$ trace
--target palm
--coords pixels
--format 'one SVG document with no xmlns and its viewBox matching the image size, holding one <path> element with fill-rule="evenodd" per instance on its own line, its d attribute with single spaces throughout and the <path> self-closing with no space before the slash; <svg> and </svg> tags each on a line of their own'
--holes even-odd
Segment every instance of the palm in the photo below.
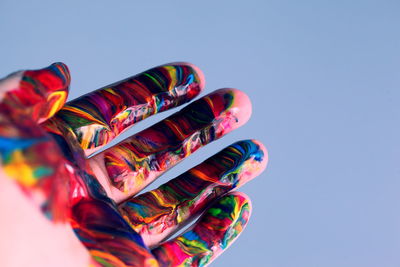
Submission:
<svg viewBox="0 0 400 267">
<path fill-rule="evenodd" d="M 239 91 L 231 89 L 221 89 L 194 102 L 170 117 L 104 151 L 98 152 L 114 138 L 137 122 L 151 115 L 187 102 L 196 97 L 204 86 L 204 81 L 199 70 L 192 65 L 181 63 L 161 66 L 79 98 L 67 104 L 53 116 L 54 112 L 63 100 L 63 88 L 68 86 L 68 73 L 63 65 L 54 65 L 44 70 L 50 73 L 47 77 L 61 80 L 62 86 L 47 96 L 45 103 L 20 114 L 11 114 L 9 109 L 16 103 L 6 101 L 2 113 L 9 114 L 9 124 L 16 128 L 22 140 L 36 140 L 3 153 L 3 164 L 9 175 L 14 177 L 25 190 L 40 191 L 45 197 L 41 208 L 55 220 L 70 220 L 76 234 L 98 264 L 116 266 L 151 266 L 204 265 L 210 262 L 237 237 L 247 222 L 250 212 L 249 200 L 244 195 L 230 192 L 259 174 L 266 165 L 265 151 L 262 145 L 255 141 L 248 140 L 235 143 L 187 172 L 152 191 L 136 196 L 144 188 L 168 169 L 204 145 L 217 139 L 246 122 L 250 114 L 248 97 Z M 26 161 L 40 177 L 31 177 L 34 181 L 13 172 L 15 168 L 15 152 L 20 150 L 27 156 L 17 162 Z M 212 205 L 192 228 L 179 237 L 163 242 L 185 224 Z"/>
</svg>

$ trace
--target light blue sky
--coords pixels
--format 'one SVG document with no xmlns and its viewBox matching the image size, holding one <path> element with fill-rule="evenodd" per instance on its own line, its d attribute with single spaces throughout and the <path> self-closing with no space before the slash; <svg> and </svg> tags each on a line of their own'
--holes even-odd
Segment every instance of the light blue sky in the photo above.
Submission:
<svg viewBox="0 0 400 267">
<path fill-rule="evenodd" d="M 72 98 L 154 66 L 171 61 L 189 61 L 203 69 L 207 80 L 206 94 L 220 87 L 236 87 L 246 92 L 253 101 L 253 117 L 247 125 L 195 154 L 160 180 L 164 182 L 228 145 L 240 139 L 255 138 L 264 142 L 270 153 L 269 169 L 257 179 L 246 185 L 242 190 L 252 197 L 254 208 L 252 219 L 243 235 L 213 266 L 308 267 L 400 267 L 400 129 L 399 125 L 400 69 L 400 1 L 341 0 L 299 1 L 292 0 L 238 1 L 31 1 L 0 0 L 0 77 L 18 69 L 43 67 L 55 61 L 64 61 L 70 68 L 73 79 L 71 93 Z M 168 112 L 140 123 L 134 131 L 145 127 L 172 113 Z"/>
</svg>

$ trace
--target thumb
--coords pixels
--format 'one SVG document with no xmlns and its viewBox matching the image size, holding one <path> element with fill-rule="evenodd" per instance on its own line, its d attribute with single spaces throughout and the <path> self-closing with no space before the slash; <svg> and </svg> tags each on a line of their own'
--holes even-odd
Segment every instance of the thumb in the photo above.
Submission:
<svg viewBox="0 0 400 267">
<path fill-rule="evenodd" d="M 66 65 L 62 63 L 54 63 L 48 67 L 37 70 L 18 71 L 0 80 L 0 110 L 7 113 L 11 116 L 28 116 L 36 122 L 40 123 L 53 116 L 64 104 L 66 100 L 70 83 L 70 74 Z"/>
</svg>

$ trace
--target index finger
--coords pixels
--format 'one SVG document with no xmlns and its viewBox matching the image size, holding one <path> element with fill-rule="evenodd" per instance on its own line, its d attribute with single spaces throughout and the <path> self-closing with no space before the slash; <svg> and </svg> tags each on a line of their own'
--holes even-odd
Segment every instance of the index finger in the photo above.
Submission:
<svg viewBox="0 0 400 267">
<path fill-rule="evenodd" d="M 68 103 L 58 112 L 53 120 L 56 119 L 58 124 L 68 128 L 74 133 L 78 142 L 88 156 L 107 144 L 118 135 L 130 127 L 137 122 L 157 113 L 177 106 L 187 102 L 197 96 L 204 87 L 205 82 L 204 77 L 200 69 L 189 63 L 171 63 L 154 68 L 116 83 L 110 85 L 78 98 Z"/>
</svg>

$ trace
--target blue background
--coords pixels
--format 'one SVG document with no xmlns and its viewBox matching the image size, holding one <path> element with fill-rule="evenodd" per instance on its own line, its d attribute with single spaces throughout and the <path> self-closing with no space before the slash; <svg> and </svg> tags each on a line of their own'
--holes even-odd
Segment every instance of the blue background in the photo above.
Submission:
<svg viewBox="0 0 400 267">
<path fill-rule="evenodd" d="M 399 106 L 400 88 L 400 2 L 395 0 L 311 1 L 279 0 L 251 1 L 30 1 L 0 0 L 0 77 L 18 69 L 43 67 L 55 61 L 64 61 L 70 68 L 73 77 L 70 99 L 154 66 L 173 61 L 189 61 L 203 69 L 207 80 L 206 94 L 220 87 L 236 87 L 246 92 L 253 101 L 253 115 L 248 124 L 196 153 L 164 176 L 153 187 L 175 176 L 238 139 L 257 138 L 269 149 L 270 159 L 268 170 L 241 190 L 252 197 L 254 208 L 252 219 L 241 238 L 212 266 L 336 267 L 400 267 L 400 147 Z M 124 137 L 155 122 L 173 112 L 169 111 L 142 122 Z"/>
</svg>

